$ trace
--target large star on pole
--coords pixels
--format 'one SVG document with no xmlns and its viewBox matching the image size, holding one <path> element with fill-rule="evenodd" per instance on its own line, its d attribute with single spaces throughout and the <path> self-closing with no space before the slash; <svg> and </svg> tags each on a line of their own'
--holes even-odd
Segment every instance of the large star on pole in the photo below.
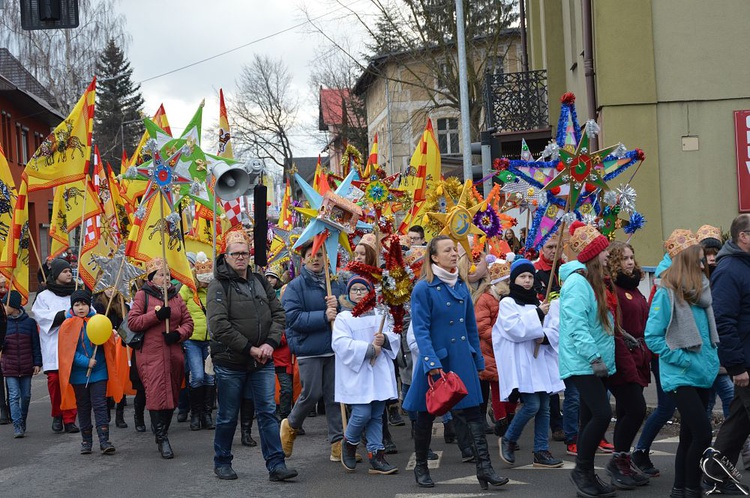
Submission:
<svg viewBox="0 0 750 498">
<path fill-rule="evenodd" d="M 168 160 L 163 160 L 155 140 L 151 139 L 147 143 L 145 148 L 152 154 L 153 160 L 135 168 L 138 174 L 142 175 L 148 178 L 148 183 L 143 198 L 141 202 L 141 206 L 145 206 L 150 198 L 160 192 L 162 193 L 172 212 L 175 212 L 175 190 L 179 190 L 180 186 L 192 184 L 192 179 L 183 175 L 176 171 L 175 166 L 177 164 L 182 153 L 182 149 L 169 156 Z"/>
<path fill-rule="evenodd" d="M 388 205 L 392 206 L 397 202 L 402 201 L 408 198 L 407 192 L 393 187 L 393 184 L 400 180 L 400 173 L 386 177 L 382 169 L 378 168 L 377 165 L 371 165 L 370 169 L 371 173 L 367 179 L 352 181 L 352 184 L 364 193 L 360 201 L 366 207 L 372 207 L 375 213 L 376 220 L 379 220 L 384 210 Z M 391 209 L 396 212 L 399 209 Z"/>
<path fill-rule="evenodd" d="M 466 180 L 458 202 L 454 203 L 453 199 L 449 196 L 446 196 L 446 212 L 442 213 L 428 212 L 427 215 L 445 226 L 439 235 L 447 235 L 457 243 L 460 243 L 465 250 L 467 254 L 471 254 L 471 246 L 468 240 L 469 234 L 485 235 L 487 234 L 475 225 L 473 220 L 475 215 L 482 207 L 484 203 L 478 203 L 473 207 L 467 208 L 468 199 L 471 197 L 472 184 L 472 180 Z"/>
<path fill-rule="evenodd" d="M 559 152 L 563 167 L 559 174 L 546 185 L 544 190 L 549 190 L 555 187 L 560 187 L 568 184 L 570 188 L 569 197 L 570 211 L 575 209 L 582 190 L 587 183 L 603 190 L 609 189 L 600 172 L 603 159 L 619 148 L 620 144 L 612 146 L 593 152 L 589 151 L 589 135 L 594 132 L 591 128 L 592 124 L 588 123 L 574 152 L 567 147 L 561 148 Z"/>
</svg>

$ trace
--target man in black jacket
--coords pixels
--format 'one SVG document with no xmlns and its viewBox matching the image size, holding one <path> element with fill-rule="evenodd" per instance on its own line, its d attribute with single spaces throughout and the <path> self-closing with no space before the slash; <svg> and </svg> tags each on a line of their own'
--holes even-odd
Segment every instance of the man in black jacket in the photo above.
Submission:
<svg viewBox="0 0 750 498">
<path fill-rule="evenodd" d="M 214 473 L 221 479 L 236 479 L 237 475 L 231 467 L 232 457 L 231 448 L 243 394 L 251 392 L 255 402 L 262 450 L 271 481 L 283 481 L 297 476 L 297 471 L 286 467 L 279 435 L 279 424 L 275 414 L 275 370 L 272 358 L 274 349 L 279 346 L 285 325 L 284 311 L 273 289 L 262 276 L 253 273 L 249 267 L 250 255 L 250 243 L 243 232 L 231 232 L 227 235 L 225 252 L 217 258 L 214 270 L 215 279 L 210 284 L 207 293 L 207 315 L 218 396 L 218 408 L 215 432 Z"/>
<path fill-rule="evenodd" d="M 750 214 L 741 214 L 733 220 L 730 230 L 731 240 L 726 242 L 716 257 L 717 265 L 711 276 L 712 303 L 718 333 L 720 338 L 719 353 L 721 364 L 732 378 L 734 385 L 734 398 L 730 406 L 729 415 L 721 426 L 714 445 L 732 464 L 736 464 L 743 444 L 750 434 L 750 377 L 748 373 L 750 369 L 750 284 Z M 725 481 L 719 488 L 718 492 L 722 494 L 741 494 L 734 484 Z M 721 475 L 719 471 L 712 475 Z"/>
</svg>

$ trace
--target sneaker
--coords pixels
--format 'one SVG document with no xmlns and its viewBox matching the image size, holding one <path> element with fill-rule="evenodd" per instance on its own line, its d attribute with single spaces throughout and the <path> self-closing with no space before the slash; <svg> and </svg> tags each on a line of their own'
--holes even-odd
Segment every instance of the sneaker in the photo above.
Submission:
<svg viewBox="0 0 750 498">
<path fill-rule="evenodd" d="M 629 462 L 622 455 L 618 454 L 617 456 L 613 456 L 607 464 L 605 468 L 607 473 L 611 478 L 611 484 L 618 489 L 627 490 L 631 490 L 636 488 L 637 484 L 633 477 L 634 472 L 630 467 Z"/>
<path fill-rule="evenodd" d="M 598 491 L 598 496 L 605 498 L 611 498 L 616 496 L 616 492 L 615 488 L 603 482 L 601 478 L 596 474 L 594 476 L 594 483 Z"/>
<path fill-rule="evenodd" d="M 280 424 L 280 437 L 282 448 L 286 458 L 288 458 L 292 456 L 294 441 L 298 432 L 289 425 L 288 419 L 283 419 Z M 339 459 L 340 457 L 340 450 L 339 452 Z"/>
<path fill-rule="evenodd" d="M 58 417 L 53 417 L 52 427 L 52 431 L 56 433 L 62 433 L 64 432 L 64 428 L 62 418 L 61 416 L 56 416 Z"/>
<path fill-rule="evenodd" d="M 607 438 L 602 438 L 598 446 L 598 450 L 601 452 L 606 453 L 612 453 L 614 450 L 614 446 L 605 439 Z"/>
<path fill-rule="evenodd" d="M 704 476 L 701 482 L 701 486 L 706 495 L 722 495 L 747 496 L 750 491 L 747 486 L 732 481 L 728 479 L 724 481 L 717 481 L 708 477 Z"/>
<path fill-rule="evenodd" d="M 637 486 L 643 486 L 649 483 L 650 479 L 648 475 L 640 471 L 637 466 L 633 463 L 631 454 L 624 454 L 625 457 L 630 467 L 633 472 L 633 478 L 635 481 Z"/>
<path fill-rule="evenodd" d="M 577 444 L 575 443 L 569 443 L 571 444 L 567 444 L 566 453 L 568 455 L 573 456 L 577 456 Z"/>
<path fill-rule="evenodd" d="M 632 462 L 640 472 L 650 477 L 657 477 L 660 475 L 660 471 L 656 469 L 650 459 L 649 453 L 644 450 L 635 450 L 632 454 L 631 458 Z"/>
<path fill-rule="evenodd" d="M 85 455 L 91 454 L 92 452 L 92 442 L 90 441 L 82 441 L 81 444 L 80 454 Z"/>
<path fill-rule="evenodd" d="M 368 453 L 369 460 L 371 467 L 367 473 L 373 474 L 377 474 L 388 475 L 393 474 L 398 472 L 398 468 L 390 464 L 385 460 L 384 455 L 385 454 L 383 450 L 379 450 L 376 454 Z"/>
<path fill-rule="evenodd" d="M 548 450 L 543 450 L 538 452 L 534 452 L 533 457 L 533 467 L 552 468 L 558 468 L 563 466 L 563 461 L 559 459 L 554 457 Z"/>
<path fill-rule="evenodd" d="M 77 427 L 75 423 L 68 423 L 64 424 L 64 431 L 67 433 L 79 433 L 80 429 Z"/>
<path fill-rule="evenodd" d="M 565 441 L 566 439 L 564 431 L 561 429 L 557 429 L 552 432 L 552 438 L 554 441 L 561 442 Z"/>
<path fill-rule="evenodd" d="M 515 463 L 514 448 L 514 442 L 507 441 L 504 437 L 500 439 L 500 458 L 507 464 L 512 465 Z"/>
<path fill-rule="evenodd" d="M 343 439 L 339 444 L 338 442 L 341 453 L 339 459 L 344 467 L 348 472 L 354 472 L 356 468 L 356 455 L 357 445 L 346 442 L 346 439 Z M 332 456 L 333 454 L 333 446 L 332 448 Z"/>
<path fill-rule="evenodd" d="M 396 407 L 389 409 L 388 420 L 389 425 L 394 426 L 404 426 L 405 422 L 402 416 L 399 412 L 397 405 Z"/>
<path fill-rule="evenodd" d="M 19 428 L 15 428 L 14 433 L 14 438 L 22 438 L 25 436 L 25 432 Z"/>
<path fill-rule="evenodd" d="M 331 444 L 330 461 L 333 462 L 341 462 L 341 455 L 342 451 L 341 446 L 343 440 L 341 440 Z"/>
</svg>

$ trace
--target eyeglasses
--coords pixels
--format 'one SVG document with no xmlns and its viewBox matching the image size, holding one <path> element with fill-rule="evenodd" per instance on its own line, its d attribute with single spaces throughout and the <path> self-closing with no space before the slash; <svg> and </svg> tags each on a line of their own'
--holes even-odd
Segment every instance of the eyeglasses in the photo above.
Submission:
<svg viewBox="0 0 750 498">
<path fill-rule="evenodd" d="M 350 291 L 350 293 L 359 294 L 366 294 L 369 290 L 368 288 L 364 287 L 359 287 L 357 288 L 352 288 Z"/>
<path fill-rule="evenodd" d="M 250 256 L 250 252 L 231 252 L 233 253 L 228 253 L 229 256 L 236 259 L 246 259 Z"/>
<path fill-rule="evenodd" d="M 422 240 L 422 237 L 416 236 L 411 236 L 409 237 L 408 237 L 411 242 L 417 242 Z"/>
</svg>

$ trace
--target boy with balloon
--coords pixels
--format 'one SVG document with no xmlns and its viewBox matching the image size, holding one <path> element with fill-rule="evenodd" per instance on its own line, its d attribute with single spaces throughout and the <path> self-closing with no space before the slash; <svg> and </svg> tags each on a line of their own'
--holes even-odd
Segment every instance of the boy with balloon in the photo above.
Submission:
<svg viewBox="0 0 750 498">
<path fill-rule="evenodd" d="M 115 452 L 115 447 L 109 440 L 107 397 L 111 395 L 117 403 L 122 397 L 122 387 L 117 381 L 115 354 L 115 342 L 111 321 L 104 315 L 97 314 L 91 305 L 91 293 L 86 290 L 76 290 L 71 295 L 71 309 L 66 312 L 66 319 L 60 327 L 58 346 L 59 367 L 62 396 L 61 409 L 68 409 L 77 407 L 82 439 L 80 454 L 90 454 L 92 450 L 93 429 L 91 415 L 93 408 L 101 454 L 111 454 Z"/>
</svg>

